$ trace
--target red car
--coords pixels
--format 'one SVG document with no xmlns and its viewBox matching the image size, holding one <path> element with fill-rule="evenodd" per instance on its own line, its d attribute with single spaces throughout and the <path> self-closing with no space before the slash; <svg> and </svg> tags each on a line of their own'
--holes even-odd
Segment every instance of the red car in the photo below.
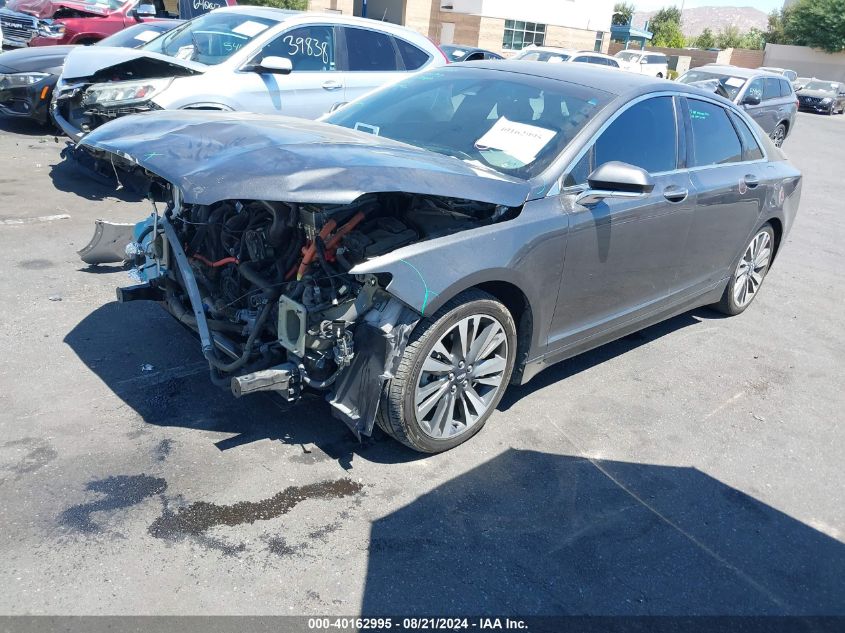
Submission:
<svg viewBox="0 0 845 633">
<path fill-rule="evenodd" d="M 9 0 L 4 8 L 0 9 L 0 23 L 3 35 L 3 45 L 9 47 L 38 46 L 69 44 L 92 44 L 125 28 L 146 21 L 152 21 L 180 17 L 175 13 L 168 12 L 163 0 Z M 202 3 L 202 12 L 230 4 L 236 4 L 235 0 L 211 0 Z M 180 5 L 192 5 L 184 18 L 194 17 L 193 3 L 179 2 Z"/>
</svg>

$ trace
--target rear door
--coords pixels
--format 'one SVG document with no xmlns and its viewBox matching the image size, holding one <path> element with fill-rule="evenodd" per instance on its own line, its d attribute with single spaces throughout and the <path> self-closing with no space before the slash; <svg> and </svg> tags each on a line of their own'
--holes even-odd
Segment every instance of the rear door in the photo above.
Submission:
<svg viewBox="0 0 845 633">
<path fill-rule="evenodd" d="M 671 96 L 655 96 L 634 103 L 617 115 L 563 178 L 563 207 L 570 209 L 570 230 L 565 257 L 564 272 L 551 331 L 551 349 L 565 349 L 620 327 L 629 321 L 656 309 L 667 300 L 676 280 L 676 274 L 694 207 L 688 175 L 682 168 L 685 151 L 681 152 L 683 132 L 677 125 L 676 102 Z M 652 176 L 655 186 L 653 191 L 635 199 L 606 199 L 587 208 L 574 202 L 576 195 L 587 188 L 587 176 L 597 167 L 609 161 L 619 161 L 643 168 Z"/>
<path fill-rule="evenodd" d="M 329 24 L 310 24 L 305 26 L 300 26 L 284 32 L 264 46 L 260 52 L 242 69 L 236 72 L 231 84 L 224 87 L 226 91 L 237 95 L 245 111 L 281 114 L 313 119 L 329 111 L 334 103 L 344 101 L 342 77 L 337 68 L 335 27 Z M 250 66 L 269 56 L 289 58 L 294 69 L 288 75 L 250 70 Z"/>
<path fill-rule="evenodd" d="M 752 131 L 742 118 L 732 113 L 718 103 L 701 99 L 687 98 L 685 102 L 688 149 L 687 159 L 691 184 L 695 193 L 696 205 L 679 272 L 679 290 L 695 292 L 702 291 L 717 284 L 729 274 L 741 249 L 756 226 L 765 200 L 768 186 L 766 165 L 761 148 Z"/>
<path fill-rule="evenodd" d="M 375 30 L 357 27 L 341 26 L 339 30 L 344 55 L 342 59 L 343 79 L 345 86 L 345 101 L 351 101 L 389 82 L 395 81 L 406 76 L 405 63 L 400 46 L 390 34 Z M 406 55 L 414 56 L 411 48 L 424 53 L 427 62 L 428 55 L 403 40 L 401 46 L 407 50 Z"/>
<path fill-rule="evenodd" d="M 763 78 L 756 78 L 749 83 L 744 92 L 742 98 L 744 101 L 748 96 L 753 96 L 759 98 L 760 104 L 753 104 L 743 103 L 742 106 L 746 111 L 768 135 L 775 126 L 767 112 L 767 107 L 764 100 L 764 92 L 765 86 Z"/>
</svg>

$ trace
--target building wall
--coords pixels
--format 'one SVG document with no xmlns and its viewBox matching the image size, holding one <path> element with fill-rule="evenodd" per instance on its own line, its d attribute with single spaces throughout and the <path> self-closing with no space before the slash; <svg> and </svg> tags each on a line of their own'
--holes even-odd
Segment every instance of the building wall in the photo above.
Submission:
<svg viewBox="0 0 845 633">
<path fill-rule="evenodd" d="M 509 19 L 597 31 L 609 31 L 613 10 L 614 0 L 521 0 L 517 2 L 513 0 L 444 0 L 443 4 L 451 5 L 454 12 L 480 15 L 491 18 Z M 440 4 L 441 0 L 432 0 Z"/>
<path fill-rule="evenodd" d="M 807 47 L 785 45 L 767 44 L 764 56 L 764 65 L 791 69 L 796 71 L 799 76 L 812 77 L 834 81 L 845 81 L 845 52 L 831 54 L 820 50 Z"/>
<path fill-rule="evenodd" d="M 339 12 L 348 15 L 353 15 L 353 0 L 308 0 L 308 11 L 331 12 Z"/>
</svg>

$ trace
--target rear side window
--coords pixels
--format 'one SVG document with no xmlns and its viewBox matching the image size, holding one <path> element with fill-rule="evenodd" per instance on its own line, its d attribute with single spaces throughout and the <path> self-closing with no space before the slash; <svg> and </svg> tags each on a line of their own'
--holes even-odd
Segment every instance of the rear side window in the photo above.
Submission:
<svg viewBox="0 0 845 633">
<path fill-rule="evenodd" d="M 617 61 L 613 59 L 604 59 L 605 63 L 610 67 L 619 68 L 619 65 Z"/>
<path fill-rule="evenodd" d="M 792 86 L 789 81 L 785 80 L 779 80 L 780 86 L 780 92 L 781 96 L 792 96 L 793 92 Z"/>
<path fill-rule="evenodd" d="M 666 59 L 662 56 L 658 55 L 649 55 L 647 63 L 652 64 L 661 64 L 666 63 Z"/>
<path fill-rule="evenodd" d="M 741 138 L 743 147 L 743 160 L 748 161 L 762 159 L 763 155 L 762 151 L 756 139 L 747 124 L 739 117 L 732 113 L 731 118 Z"/>
<path fill-rule="evenodd" d="M 693 145 L 692 167 L 724 164 L 742 161 L 742 148 L 736 132 L 728 117 L 727 112 L 722 107 L 712 103 L 693 99 L 688 99 Z"/>
<path fill-rule="evenodd" d="M 393 46 L 390 36 L 380 32 L 357 28 L 344 27 L 347 51 L 348 71 L 394 71 L 398 70 L 396 51 Z"/>
<path fill-rule="evenodd" d="M 767 100 L 781 97 L 780 80 L 773 77 L 768 77 L 763 80 L 764 81 L 763 100 Z"/>
<path fill-rule="evenodd" d="M 428 62 L 430 58 L 428 53 L 404 40 L 399 38 L 393 38 L 396 44 L 403 62 L 406 70 L 417 70 Z"/>
<path fill-rule="evenodd" d="M 596 168 L 607 162 L 620 161 L 639 167 L 651 173 L 670 171 L 677 167 L 677 134 L 674 109 L 671 97 L 656 97 L 635 104 L 618 116 L 598 138 L 595 144 L 575 166 L 565 180 L 565 187 L 585 183 L 589 174 Z"/>
</svg>

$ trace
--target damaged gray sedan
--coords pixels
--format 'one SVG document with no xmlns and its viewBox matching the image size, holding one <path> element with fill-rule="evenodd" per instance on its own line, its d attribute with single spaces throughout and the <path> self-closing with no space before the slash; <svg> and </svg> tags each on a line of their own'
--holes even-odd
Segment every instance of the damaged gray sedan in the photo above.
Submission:
<svg viewBox="0 0 845 633">
<path fill-rule="evenodd" d="M 137 285 L 117 290 L 120 301 L 155 300 L 198 335 L 214 381 L 240 396 L 267 390 L 293 402 L 307 389 L 323 391 L 333 410 L 358 436 L 370 434 L 376 423 L 396 439 L 419 451 L 438 452 L 458 445 L 480 430 L 497 406 L 508 384 L 525 383 L 547 366 L 697 306 L 711 304 L 728 314 L 742 313 L 753 300 L 795 218 L 802 176 L 739 108 L 724 99 L 687 86 L 609 70 L 525 62 L 480 62 L 429 71 L 357 100 L 319 122 L 233 113 L 160 112 L 119 119 L 92 132 L 81 142 L 86 151 L 148 181 L 152 200 L 166 205 L 135 226 L 126 253 L 136 264 Z"/>
</svg>

